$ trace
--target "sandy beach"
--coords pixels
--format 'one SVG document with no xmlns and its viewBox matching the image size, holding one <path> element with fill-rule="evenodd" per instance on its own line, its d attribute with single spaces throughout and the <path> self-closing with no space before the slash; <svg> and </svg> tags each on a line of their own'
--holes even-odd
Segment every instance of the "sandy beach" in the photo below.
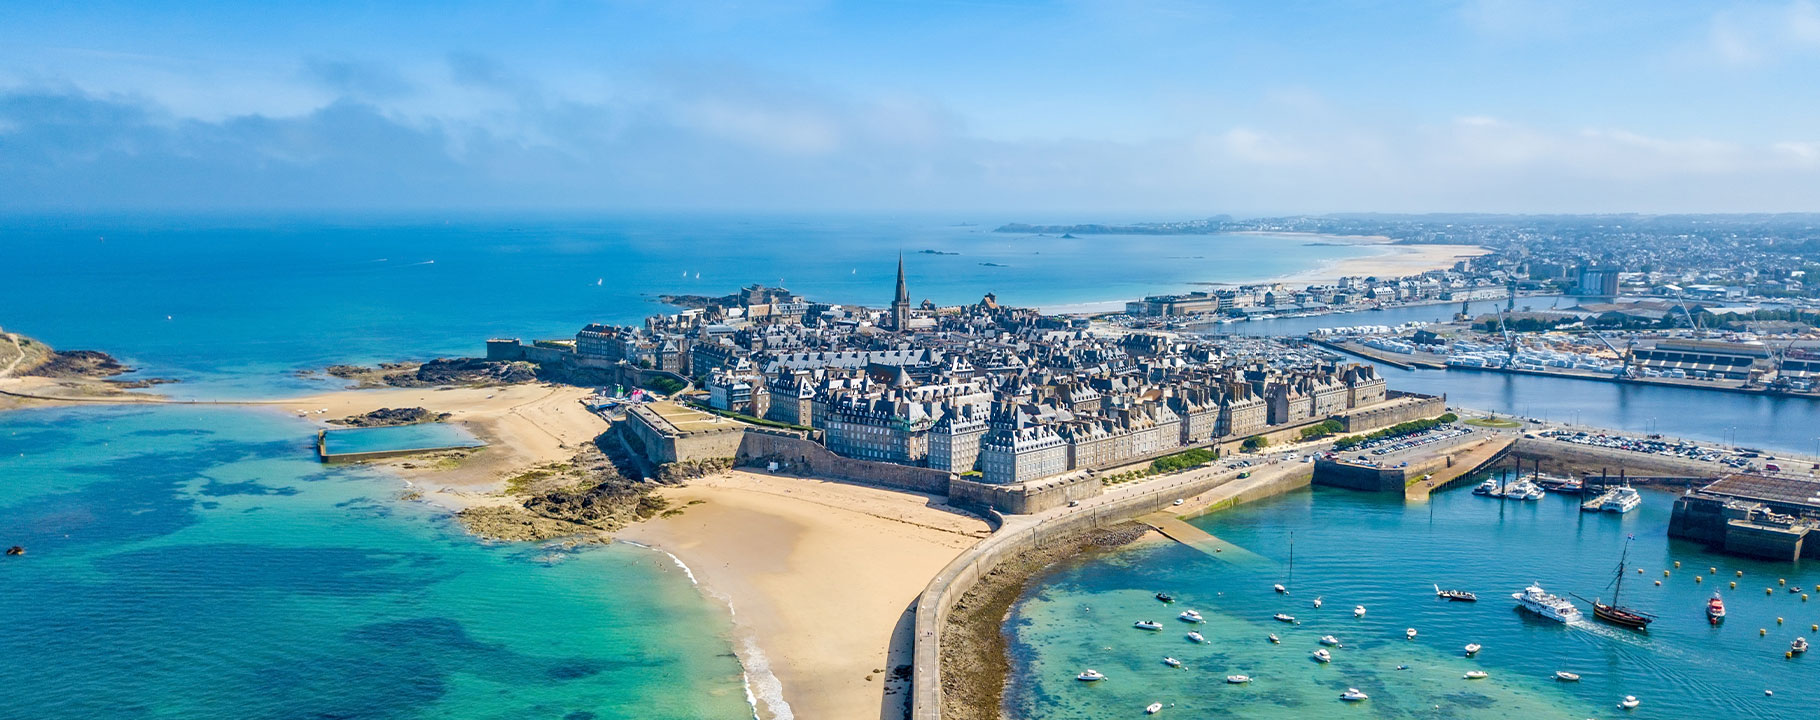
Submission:
<svg viewBox="0 0 1820 720">
<path fill-rule="evenodd" d="M 948 508 L 939 497 L 841 483 L 736 470 L 661 491 L 683 513 L 634 525 L 617 537 L 671 553 L 690 568 L 705 593 L 732 606 L 735 627 L 734 646 L 748 672 L 761 718 L 900 718 L 908 700 L 908 681 L 891 679 L 894 667 L 910 664 L 912 604 L 932 575 L 990 530 L 984 520 Z"/>
</svg>

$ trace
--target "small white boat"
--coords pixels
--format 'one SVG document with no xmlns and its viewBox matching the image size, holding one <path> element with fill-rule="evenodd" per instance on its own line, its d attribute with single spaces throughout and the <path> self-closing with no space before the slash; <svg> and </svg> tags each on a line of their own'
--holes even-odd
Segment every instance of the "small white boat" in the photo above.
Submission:
<svg viewBox="0 0 1820 720">
<path fill-rule="evenodd" d="M 1578 674 L 1566 671 L 1556 671 L 1554 675 L 1557 680 L 1570 682 L 1579 681 L 1582 677 Z"/>
<path fill-rule="evenodd" d="M 1464 648 L 1465 653 L 1468 657 L 1475 656 L 1483 647 L 1477 643 L 1469 643 Z"/>
<path fill-rule="evenodd" d="M 1417 630 L 1413 628 L 1408 628 L 1405 632 L 1406 639 L 1411 640 L 1415 639 L 1418 634 Z"/>
<path fill-rule="evenodd" d="M 1332 661 L 1331 653 L 1327 650 L 1323 648 L 1315 650 L 1312 654 L 1313 659 L 1322 663 L 1328 663 Z"/>
<path fill-rule="evenodd" d="M 1318 597 L 1313 600 L 1313 607 L 1319 609 L 1322 605 L 1322 597 Z"/>
<path fill-rule="evenodd" d="M 1243 684 L 1251 682 L 1252 678 L 1247 675 L 1239 674 L 1237 675 L 1230 675 L 1226 677 L 1226 682 L 1230 684 Z"/>
<path fill-rule="evenodd" d="M 1629 710 L 1630 709 L 1634 709 L 1640 705 L 1640 700 L 1633 696 L 1626 696 L 1622 701 L 1618 703 L 1618 707 Z"/>
<path fill-rule="evenodd" d="M 1276 593 L 1282 594 L 1286 594 L 1287 591 L 1284 585 L 1280 584 L 1276 584 L 1272 587 Z"/>
<path fill-rule="evenodd" d="M 1367 694 L 1355 688 L 1350 688 L 1339 696 L 1343 701 L 1354 702 L 1370 699 Z"/>
<path fill-rule="evenodd" d="M 1341 642 L 1334 636 L 1330 635 L 1324 635 L 1318 641 L 1323 645 L 1337 647 L 1341 646 Z"/>
<path fill-rule="evenodd" d="M 1163 663 L 1171 667 L 1179 668 L 1182 664 L 1181 661 L 1173 657 L 1164 657 Z"/>
<path fill-rule="evenodd" d="M 1195 610 L 1188 610 L 1178 614 L 1178 619 L 1185 622 L 1196 623 L 1201 623 L 1205 622 L 1203 616 Z"/>
<path fill-rule="evenodd" d="M 1157 714 L 1164 706 L 1159 702 L 1155 702 L 1146 707 L 1145 712 L 1150 715 Z"/>
<path fill-rule="evenodd" d="M 1366 612 L 1366 607 L 1359 605 L 1354 607 L 1353 613 L 1355 617 L 1361 618 L 1365 616 Z"/>
<path fill-rule="evenodd" d="M 1488 673 L 1481 670 L 1473 670 L 1465 673 L 1464 676 L 1465 679 L 1483 679 L 1488 677 Z"/>
<path fill-rule="evenodd" d="M 1186 638 L 1195 643 L 1204 643 L 1205 639 L 1200 632 L 1188 632 Z"/>
<path fill-rule="evenodd" d="M 1160 631 L 1162 628 L 1162 624 L 1152 621 L 1144 620 L 1146 621 L 1139 621 L 1134 623 L 1134 627 L 1144 630 L 1155 631 Z"/>
<path fill-rule="evenodd" d="M 1280 644 L 1281 640 L 1276 634 L 1271 634 L 1267 636 L 1269 640 L 1272 644 Z"/>
<path fill-rule="evenodd" d="M 1296 617 L 1282 613 L 1278 613 L 1274 615 L 1274 619 L 1280 622 L 1289 623 L 1296 623 Z"/>
<path fill-rule="evenodd" d="M 1803 637 L 1798 637 L 1791 643 L 1790 652 L 1794 654 L 1802 654 L 1809 650 L 1809 642 Z"/>
<path fill-rule="evenodd" d="M 1106 676 L 1096 670 L 1089 669 L 1077 674 L 1076 679 L 1083 682 L 1095 682 L 1104 680 Z"/>
</svg>

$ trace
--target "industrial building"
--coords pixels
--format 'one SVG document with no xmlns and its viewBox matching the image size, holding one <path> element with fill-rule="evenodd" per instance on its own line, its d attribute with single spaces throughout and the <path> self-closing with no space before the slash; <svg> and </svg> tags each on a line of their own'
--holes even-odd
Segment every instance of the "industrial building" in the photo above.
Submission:
<svg viewBox="0 0 1820 720">
<path fill-rule="evenodd" d="M 1723 477 L 1697 490 L 1691 490 L 1676 501 L 1668 532 L 1671 537 L 1698 541 L 1725 552 L 1758 558 L 1791 561 L 1803 557 L 1820 557 L 1820 543 L 1809 545 L 1805 543 L 1806 536 L 1820 526 L 1820 480 L 1760 473 L 1738 473 Z"/>
</svg>

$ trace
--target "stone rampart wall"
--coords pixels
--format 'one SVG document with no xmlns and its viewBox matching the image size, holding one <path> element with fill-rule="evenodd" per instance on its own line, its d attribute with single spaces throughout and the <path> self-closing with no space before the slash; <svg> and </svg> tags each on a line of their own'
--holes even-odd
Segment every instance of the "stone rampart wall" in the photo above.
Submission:
<svg viewBox="0 0 1820 720">
<path fill-rule="evenodd" d="M 739 464 L 756 466 L 775 461 L 782 465 L 781 470 L 792 474 L 828 476 L 859 483 L 940 495 L 948 494 L 950 473 L 934 469 L 846 458 L 835 454 L 818 444 L 787 431 L 747 428 L 740 438 L 736 453 L 731 453 Z"/>
</svg>

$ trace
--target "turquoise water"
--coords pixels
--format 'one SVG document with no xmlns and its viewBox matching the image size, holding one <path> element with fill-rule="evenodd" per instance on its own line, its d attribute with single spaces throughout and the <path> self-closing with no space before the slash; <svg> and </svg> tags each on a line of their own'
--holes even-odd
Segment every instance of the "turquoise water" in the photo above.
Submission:
<svg viewBox="0 0 1820 720">
<path fill-rule="evenodd" d="M 988 291 L 1013 305 L 1048 305 L 1124 299 L 1189 289 L 1191 283 L 1262 278 L 1305 270 L 1327 260 L 1368 255 L 1371 248 L 1308 244 L 1309 239 L 1244 235 L 1057 238 L 992 233 L 993 219 L 871 218 L 756 218 L 698 216 L 601 218 L 189 218 L 14 217 L 5 219 L 6 262 L 34 272 L 11 274 L 0 286 L 0 325 L 61 347 L 106 349 L 155 374 L 187 381 L 160 391 L 193 398 L 245 397 L 323 389 L 323 382 L 296 378 L 293 372 L 332 364 L 480 353 L 486 337 L 569 337 L 588 321 L 632 323 L 666 308 L 653 300 L 659 294 L 723 294 L 752 283 L 785 286 L 816 300 L 884 306 L 892 295 L 897 254 L 903 252 L 911 294 L 943 304 L 976 302 Z M 958 255 L 921 254 L 925 248 Z"/>
<path fill-rule="evenodd" d="M 480 446 L 484 444 L 461 426 L 444 423 L 423 423 L 402 426 L 329 430 L 324 433 L 324 451 L 329 454 L 337 454 Z"/>
<path fill-rule="evenodd" d="M 274 412 L 166 407 L 19 411 L 0 414 L 0 543 L 25 545 L 27 556 L 0 558 L 0 647 L 7 679 L 0 718 L 632 718 L 712 719 L 751 717 L 738 665 L 725 638 L 730 624 L 722 611 L 702 601 L 686 574 L 663 555 L 622 545 L 567 552 L 528 544 L 480 544 L 431 507 L 397 500 L 398 481 L 367 470 L 323 466 L 313 458 L 307 423 Z"/>
<path fill-rule="evenodd" d="M 1648 491 L 1643 507 L 1625 516 L 1581 514 L 1572 498 L 1552 497 L 1533 503 L 1503 502 L 1452 490 L 1421 506 L 1338 489 L 1318 488 L 1194 519 L 1193 524 L 1266 558 L 1256 563 L 1233 564 L 1172 543 L 1148 544 L 1063 566 L 1032 584 L 1005 626 L 1013 645 L 1014 679 L 1006 697 L 1017 718 L 1137 717 L 1151 701 L 1175 705 L 1165 716 L 1260 718 L 1348 717 L 1405 718 L 1617 717 L 1807 717 L 1820 700 L 1814 657 L 1783 658 L 1790 641 L 1820 621 L 1820 593 L 1810 603 L 1784 592 L 1777 579 L 1811 587 L 1820 582 L 1820 567 L 1729 558 L 1665 536 L 1673 496 Z M 1624 539 L 1633 534 L 1632 573 L 1625 585 L 1625 603 L 1662 616 L 1646 635 L 1591 621 L 1566 627 L 1515 610 L 1510 595 L 1533 581 L 1554 592 L 1604 597 Z M 1207 645 L 1190 644 L 1174 614 L 1188 607 L 1205 613 Z M 1703 617 L 1704 602 L 1715 588 L 1724 591 L 1730 617 L 1715 629 Z M 1325 666 L 1309 658 L 1321 635 L 1335 634 L 1344 645 Z M 1476 591 L 1478 603 L 1450 603 L 1433 597 L 1433 584 Z M 1287 581 L 1291 532 L 1296 547 L 1291 597 L 1276 595 L 1271 584 Z M 1104 683 L 1078 683 L 1072 676 L 1090 666 L 1110 676 Z M 1353 706 L 1337 699 L 1348 686 L 1364 690 L 1372 699 Z M 1130 623 L 1147 617 L 1166 624 L 1161 633 L 1139 632 Z M 1629 714 L 1614 707 L 1626 695 L 1638 695 L 1644 705 Z M 1239 672 L 1256 678 L 1248 686 L 1228 686 L 1222 679 Z M 1473 641 L 1485 646 L 1477 659 L 1465 659 L 1460 648 Z M 1578 684 L 1555 681 L 1556 669 L 1583 674 Z M 1178 603 L 1167 608 L 1151 597 L 1162 589 L 1174 594 Z M 1278 611 L 1297 616 L 1300 626 L 1271 620 Z M 1168 654 L 1183 661 L 1184 669 L 1170 669 L 1160 662 Z M 1488 679 L 1464 680 L 1469 669 L 1486 670 Z M 1363 620 L 1351 615 L 1358 604 L 1368 607 Z M 1409 626 L 1420 633 L 1414 642 L 1403 637 Z"/>
</svg>

